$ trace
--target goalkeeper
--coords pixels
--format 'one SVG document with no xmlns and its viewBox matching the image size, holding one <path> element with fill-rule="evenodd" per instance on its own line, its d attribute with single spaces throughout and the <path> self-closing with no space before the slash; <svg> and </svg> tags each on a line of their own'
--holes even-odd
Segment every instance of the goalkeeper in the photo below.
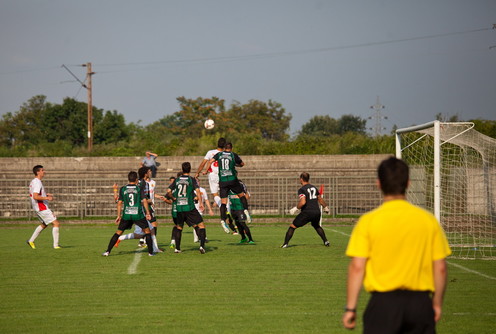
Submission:
<svg viewBox="0 0 496 334">
<path fill-rule="evenodd" d="M 309 173 L 303 172 L 300 176 L 300 182 L 302 186 L 298 191 L 299 200 L 297 206 L 291 209 L 290 213 L 295 214 L 298 210 L 302 210 L 295 218 L 289 227 L 286 234 L 284 242 L 281 248 L 287 248 L 290 241 L 296 229 L 305 225 L 310 222 L 313 227 L 322 240 L 326 247 L 330 246 L 324 231 L 320 225 L 321 213 L 319 204 L 323 206 L 325 212 L 329 212 L 329 208 L 326 203 L 320 195 L 318 189 L 309 183 L 310 177 Z"/>
</svg>

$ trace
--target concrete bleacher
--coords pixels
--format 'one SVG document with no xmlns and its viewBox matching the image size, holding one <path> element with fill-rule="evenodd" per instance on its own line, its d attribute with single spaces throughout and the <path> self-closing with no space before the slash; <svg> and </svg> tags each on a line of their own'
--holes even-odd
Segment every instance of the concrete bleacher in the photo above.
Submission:
<svg viewBox="0 0 496 334">
<path fill-rule="evenodd" d="M 30 205 L 28 194 L 29 181 L 33 178 L 32 167 L 38 164 L 43 165 L 47 173 L 43 181 L 48 192 L 53 193 L 56 198 L 49 206 L 61 217 L 115 216 L 115 206 L 112 199 L 112 185 L 117 182 L 120 186 L 126 182 L 128 172 L 139 168 L 142 157 L 27 157 L 25 158 L 0 158 L 0 166 L 3 171 L 0 181 L 0 217 L 25 217 L 32 218 L 33 214 Z M 240 178 L 246 179 L 253 197 L 251 204 L 255 214 L 279 214 L 288 208 L 294 202 L 295 192 L 299 186 L 297 181 L 300 173 L 304 171 L 309 172 L 316 184 L 324 184 L 334 192 L 333 198 L 336 214 L 347 212 L 361 212 L 376 205 L 380 195 L 376 190 L 373 183 L 377 166 L 387 155 L 280 155 L 278 156 L 241 156 L 246 166 L 238 169 Z M 192 172 L 195 172 L 204 157 L 200 156 L 169 156 L 156 159 L 161 163 L 155 180 L 159 186 L 157 192 L 161 194 L 165 192 L 169 177 L 175 175 L 185 160 L 192 163 Z M 170 208 L 164 203 L 157 203 L 158 215 L 170 214 Z M 206 176 L 201 176 L 201 183 L 209 192 Z"/>
<path fill-rule="evenodd" d="M 249 176 L 263 174 L 267 176 L 296 175 L 304 171 L 317 175 L 365 175 L 376 169 L 379 162 L 388 155 L 275 155 L 273 156 L 241 156 L 246 166 L 238 169 L 239 173 Z M 119 179 L 126 175 L 131 170 L 135 170 L 139 167 L 143 157 L 25 157 L 21 158 L 0 158 L 0 167 L 3 172 L 1 178 L 6 179 L 31 179 L 33 165 L 42 164 L 47 172 L 46 178 L 100 178 Z M 166 178 L 180 170 L 182 162 L 190 161 L 194 172 L 203 159 L 203 156 L 164 156 L 157 159 L 161 165 L 158 170 L 158 177 Z"/>
</svg>

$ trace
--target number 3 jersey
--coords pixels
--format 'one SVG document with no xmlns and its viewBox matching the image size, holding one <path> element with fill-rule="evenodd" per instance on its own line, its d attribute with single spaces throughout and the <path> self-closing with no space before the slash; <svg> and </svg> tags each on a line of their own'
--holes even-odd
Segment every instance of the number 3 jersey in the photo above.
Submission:
<svg viewBox="0 0 496 334">
<path fill-rule="evenodd" d="M 306 204 L 300 209 L 303 211 L 320 211 L 320 208 L 318 200 L 319 191 L 316 187 L 310 184 L 307 184 L 303 186 L 298 190 L 298 194 L 299 198 L 304 197 L 306 198 Z"/>
<path fill-rule="evenodd" d="M 142 200 L 146 198 L 144 189 L 140 185 L 128 184 L 128 185 L 121 187 L 119 194 L 119 201 L 123 201 L 123 205 L 122 220 L 140 220 L 145 218 L 145 212 L 144 208 L 142 204 Z"/>
</svg>

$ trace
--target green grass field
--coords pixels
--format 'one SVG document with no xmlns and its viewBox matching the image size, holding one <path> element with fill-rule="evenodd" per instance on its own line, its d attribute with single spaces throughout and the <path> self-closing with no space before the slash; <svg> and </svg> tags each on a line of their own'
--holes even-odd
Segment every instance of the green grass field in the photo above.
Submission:
<svg viewBox="0 0 496 334">
<path fill-rule="evenodd" d="M 325 248 L 310 225 L 296 231 L 290 248 L 280 249 L 287 227 L 283 225 L 254 225 L 251 230 L 257 245 L 238 245 L 239 237 L 225 234 L 218 224 L 207 224 L 207 254 L 201 255 L 198 251 L 198 245 L 193 243 L 191 229 L 185 229 L 183 236 L 182 254 L 173 254 L 168 247 L 165 253 L 152 257 L 137 249 L 137 241 L 125 241 L 106 258 L 101 255 L 114 231 L 114 226 L 81 226 L 67 225 L 60 228 L 62 250 L 52 250 L 51 226 L 37 239 L 37 250 L 30 249 L 25 243 L 35 228 L 35 224 L 27 226 L 2 227 L 0 235 L 0 333 L 325 333 L 348 333 L 341 325 L 342 312 L 345 302 L 345 285 L 348 260 L 344 254 L 351 227 L 324 226 L 332 247 Z M 438 333 L 495 333 L 496 323 L 496 266 L 494 261 L 449 259 L 449 283 L 445 303 L 443 320 L 438 324 Z M 158 239 L 161 246 L 166 247 L 170 239 L 171 223 L 162 224 L 159 230 Z M 359 311 L 360 318 L 368 298 L 366 293 L 362 293 Z M 361 322 L 355 331 L 361 332 Z M 133 264 L 137 270 L 133 275 Z"/>
</svg>

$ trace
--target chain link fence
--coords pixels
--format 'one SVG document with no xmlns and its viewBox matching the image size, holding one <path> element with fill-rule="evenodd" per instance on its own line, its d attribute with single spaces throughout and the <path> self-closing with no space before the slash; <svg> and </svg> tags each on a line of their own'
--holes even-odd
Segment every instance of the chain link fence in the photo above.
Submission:
<svg viewBox="0 0 496 334">
<path fill-rule="evenodd" d="M 114 183 L 121 185 L 127 184 L 124 179 L 116 180 L 107 178 L 93 179 L 51 179 L 45 178 L 43 182 L 46 191 L 54 195 L 54 200 L 48 205 L 57 216 L 66 218 L 73 217 L 82 218 L 89 217 L 111 217 L 116 215 L 116 206 L 113 199 L 113 191 L 112 187 Z M 334 176 L 326 177 L 318 176 L 310 178 L 311 183 L 317 187 L 323 189 L 323 197 L 330 207 L 332 216 L 351 215 L 359 215 L 376 207 L 381 203 L 381 195 L 375 184 L 375 175 L 369 176 Z M 301 186 L 297 177 L 263 177 L 254 176 L 243 178 L 243 182 L 247 185 L 250 196 L 250 212 L 255 215 L 287 215 L 290 208 L 295 206 L 298 200 L 297 191 Z M 29 197 L 29 186 L 30 180 L 0 180 L 0 213 L 3 218 L 22 218 L 33 219 L 34 215 Z M 160 200 L 155 200 L 156 215 L 161 216 L 170 215 L 171 207 Z M 165 195 L 169 182 L 167 178 L 157 178 L 156 194 Z M 210 191 L 206 178 L 202 178 L 201 184 L 209 193 Z M 209 195 L 212 204 L 214 199 Z"/>
</svg>

